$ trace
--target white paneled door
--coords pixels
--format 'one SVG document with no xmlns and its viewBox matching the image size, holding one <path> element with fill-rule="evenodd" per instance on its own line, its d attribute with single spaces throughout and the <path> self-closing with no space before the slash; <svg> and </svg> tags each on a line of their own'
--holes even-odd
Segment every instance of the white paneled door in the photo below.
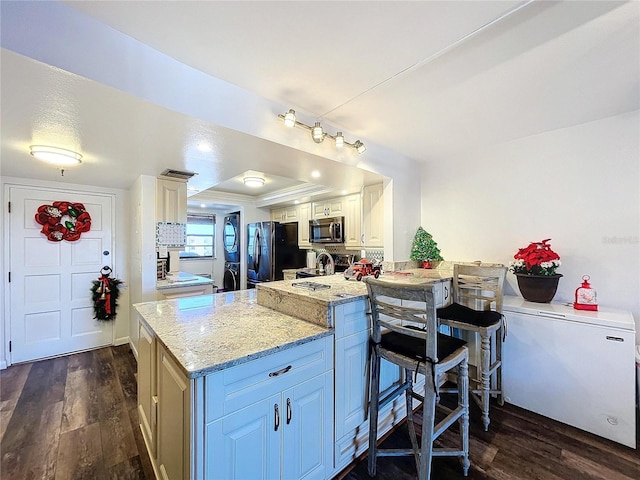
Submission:
<svg viewBox="0 0 640 480">
<path fill-rule="evenodd" d="M 101 268 L 106 265 L 113 267 L 112 240 L 112 223 L 115 198 L 111 195 L 100 195 L 76 192 L 18 187 L 11 187 L 8 192 L 11 204 L 10 223 L 10 320 L 11 362 L 15 363 L 108 345 L 113 343 L 113 321 L 99 321 L 93 318 L 92 281 L 99 277 Z M 65 201 L 83 204 L 91 217 L 91 228 L 75 241 L 50 241 L 41 231 L 42 226 L 36 222 L 35 215 L 41 205 L 52 205 L 54 201 Z"/>
</svg>

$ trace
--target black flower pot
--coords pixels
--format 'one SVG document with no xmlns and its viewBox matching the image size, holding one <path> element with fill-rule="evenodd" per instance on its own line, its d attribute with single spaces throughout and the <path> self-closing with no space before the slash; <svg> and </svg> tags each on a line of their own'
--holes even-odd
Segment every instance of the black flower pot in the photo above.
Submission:
<svg viewBox="0 0 640 480">
<path fill-rule="evenodd" d="M 528 301 L 539 303 L 549 303 L 554 297 L 558 287 L 559 279 L 563 276 L 562 274 L 548 275 L 531 275 L 519 273 L 515 273 L 517 280 L 519 289 L 524 299 Z"/>
</svg>

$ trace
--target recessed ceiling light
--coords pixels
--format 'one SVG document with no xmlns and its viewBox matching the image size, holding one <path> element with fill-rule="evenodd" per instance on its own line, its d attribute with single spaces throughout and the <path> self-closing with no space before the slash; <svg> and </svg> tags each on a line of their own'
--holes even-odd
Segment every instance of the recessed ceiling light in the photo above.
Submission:
<svg viewBox="0 0 640 480">
<path fill-rule="evenodd" d="M 315 170 L 311 172 L 311 176 L 314 178 L 319 178 L 321 175 L 319 171 Z"/>
<path fill-rule="evenodd" d="M 262 187 L 265 183 L 265 179 L 261 177 L 244 177 L 243 181 L 245 185 L 249 187 L 254 188 Z"/>
<path fill-rule="evenodd" d="M 210 152 L 212 151 L 212 147 L 209 143 L 203 142 L 201 142 L 197 147 L 199 151 L 204 152 Z"/>
<path fill-rule="evenodd" d="M 206 204 L 205 203 L 201 203 L 200 206 L 202 208 L 206 208 Z"/>
<path fill-rule="evenodd" d="M 30 154 L 40 160 L 58 166 L 72 166 L 82 163 L 82 155 L 72 151 L 60 148 L 40 145 L 34 145 L 30 146 Z"/>
<path fill-rule="evenodd" d="M 299 200 L 295 200 L 294 203 L 294 204 L 298 204 L 301 202 Z"/>
</svg>

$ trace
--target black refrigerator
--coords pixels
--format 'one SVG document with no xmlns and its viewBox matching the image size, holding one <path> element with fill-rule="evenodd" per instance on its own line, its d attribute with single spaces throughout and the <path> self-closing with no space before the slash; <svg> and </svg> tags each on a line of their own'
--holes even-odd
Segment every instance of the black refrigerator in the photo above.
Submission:
<svg viewBox="0 0 640 480">
<path fill-rule="evenodd" d="M 298 247 L 298 223 L 283 223 L 266 221 L 248 224 L 248 233 L 247 242 L 248 246 L 247 259 L 247 284 L 248 288 L 254 288 L 257 283 L 274 281 L 283 279 L 283 270 L 304 267 L 306 262 L 306 252 Z"/>
</svg>

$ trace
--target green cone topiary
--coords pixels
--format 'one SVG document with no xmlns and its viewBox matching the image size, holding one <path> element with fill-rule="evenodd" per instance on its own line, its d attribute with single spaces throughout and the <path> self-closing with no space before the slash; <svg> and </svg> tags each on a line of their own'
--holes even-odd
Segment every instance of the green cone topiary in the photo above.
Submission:
<svg viewBox="0 0 640 480">
<path fill-rule="evenodd" d="M 410 258 L 413 261 L 423 261 L 427 260 L 440 261 L 444 260 L 440 253 L 440 249 L 438 248 L 437 244 L 433 239 L 432 235 L 427 232 L 421 227 L 419 227 L 415 235 L 412 246 Z"/>
</svg>

